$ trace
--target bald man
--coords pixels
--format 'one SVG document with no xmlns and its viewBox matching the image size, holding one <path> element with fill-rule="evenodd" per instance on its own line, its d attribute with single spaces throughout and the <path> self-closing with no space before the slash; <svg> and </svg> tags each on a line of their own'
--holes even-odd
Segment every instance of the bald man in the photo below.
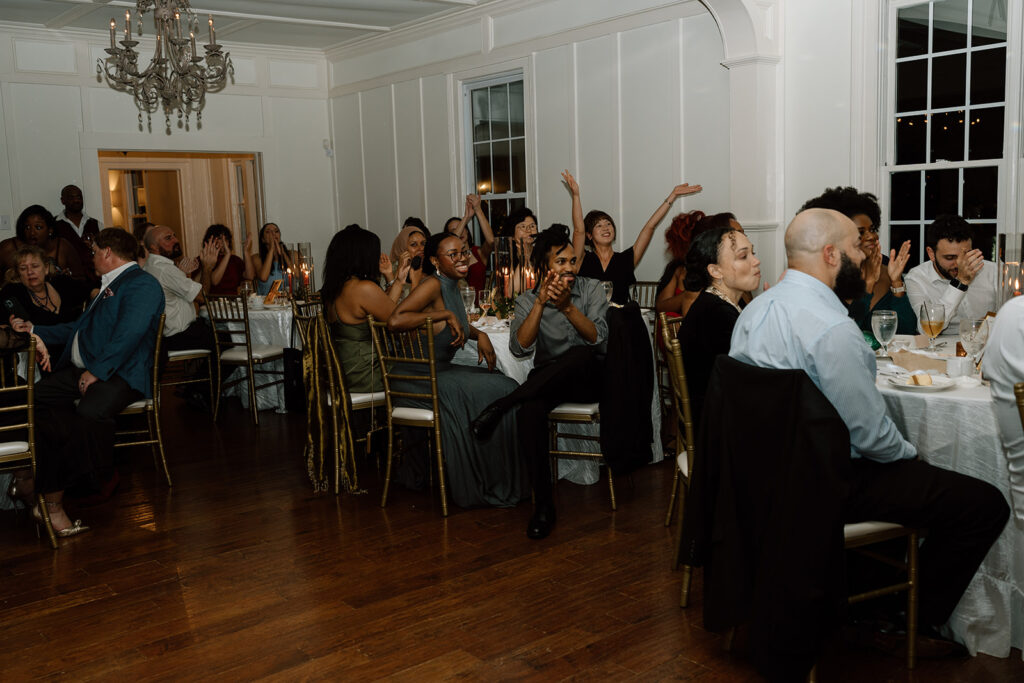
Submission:
<svg viewBox="0 0 1024 683">
<path fill-rule="evenodd" d="M 216 251 L 205 249 L 199 258 L 202 265 L 201 282 L 194 282 L 175 265 L 175 260 L 182 258 L 182 248 L 173 230 L 166 226 L 155 226 L 146 231 L 143 239 L 148 255 L 143 269 L 156 278 L 164 292 L 166 304 L 163 348 L 168 351 L 202 348 L 212 351 L 214 346 L 211 329 L 204 319 L 197 316 L 195 304 L 202 302 L 203 287 L 209 287 L 211 270 L 216 261 Z"/>
<path fill-rule="evenodd" d="M 885 403 L 875 384 L 876 358 L 841 301 L 863 294 L 865 285 L 860 268 L 863 258 L 857 226 L 848 217 L 829 209 L 810 209 L 797 214 L 784 235 L 789 269 L 782 280 L 746 307 L 737 320 L 731 340 L 730 357 L 758 367 L 804 370 L 835 408 L 849 430 L 852 463 L 848 497 L 843 508 L 846 523 L 871 520 L 888 521 L 929 530 L 920 552 L 920 621 L 922 634 L 937 636 L 1008 517 L 1008 506 L 997 489 L 979 480 L 932 466 L 917 458 L 917 449 L 903 438 L 886 412 Z"/>
<path fill-rule="evenodd" d="M 61 190 L 60 201 L 64 208 L 61 212 L 56 215 L 56 235 L 69 241 L 75 249 L 81 262 L 86 266 L 87 278 L 92 281 L 98 282 L 99 278 L 92 266 L 91 245 L 96 236 L 104 227 L 101 221 L 90 216 L 85 212 L 83 194 L 81 189 L 75 185 L 67 185 Z"/>
</svg>

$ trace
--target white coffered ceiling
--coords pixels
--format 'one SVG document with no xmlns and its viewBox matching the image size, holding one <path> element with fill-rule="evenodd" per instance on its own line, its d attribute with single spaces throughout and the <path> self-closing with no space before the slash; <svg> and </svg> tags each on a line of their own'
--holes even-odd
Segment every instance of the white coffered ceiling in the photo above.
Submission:
<svg viewBox="0 0 1024 683">
<path fill-rule="evenodd" d="M 490 3 L 497 0 L 289 0 L 285 2 L 273 0 L 192 0 L 192 7 L 201 18 L 212 14 L 216 24 L 218 41 L 326 49 L 369 36 L 386 33 L 395 29 L 466 8 Z M 0 0 L 0 20 L 30 24 L 52 29 L 91 29 L 106 32 L 111 18 L 119 17 L 122 24 L 126 8 L 136 8 L 133 0 Z M 152 32 L 151 16 L 147 13 L 143 31 Z"/>
</svg>

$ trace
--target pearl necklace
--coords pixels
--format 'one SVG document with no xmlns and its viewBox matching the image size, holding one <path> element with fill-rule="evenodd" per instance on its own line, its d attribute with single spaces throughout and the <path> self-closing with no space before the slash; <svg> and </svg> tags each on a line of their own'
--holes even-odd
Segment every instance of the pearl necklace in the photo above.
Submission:
<svg viewBox="0 0 1024 683">
<path fill-rule="evenodd" d="M 707 287 L 704 291 L 716 296 L 726 302 L 738 312 L 742 312 L 742 309 L 734 302 L 712 284 Z"/>
</svg>

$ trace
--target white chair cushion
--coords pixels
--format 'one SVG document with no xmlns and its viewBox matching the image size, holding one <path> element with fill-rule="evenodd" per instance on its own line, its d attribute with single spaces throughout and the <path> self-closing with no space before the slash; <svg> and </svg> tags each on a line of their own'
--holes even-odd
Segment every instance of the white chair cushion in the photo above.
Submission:
<svg viewBox="0 0 1024 683">
<path fill-rule="evenodd" d="M 205 355 L 207 356 L 211 354 L 211 351 L 207 349 L 187 349 L 183 350 L 168 351 L 168 359 L 173 360 L 173 359 L 185 356 Z"/>
<path fill-rule="evenodd" d="M 554 408 L 550 413 L 563 413 L 575 415 L 593 416 L 599 414 L 599 403 L 563 403 Z"/>
<path fill-rule="evenodd" d="M 123 411 L 136 410 L 142 410 L 150 407 L 153 403 L 152 399 L 140 399 L 127 406 Z"/>
<path fill-rule="evenodd" d="M 265 360 L 283 355 L 283 347 L 279 346 L 263 344 L 251 344 L 252 356 L 254 360 Z M 220 357 L 222 361 L 233 362 L 246 362 L 246 350 L 244 346 L 235 346 L 222 353 Z"/>
<path fill-rule="evenodd" d="M 844 539 L 848 541 L 860 538 L 871 534 L 903 528 L 903 525 L 893 523 L 873 521 L 862 522 L 849 524 L 844 525 Z"/>
<path fill-rule="evenodd" d="M 432 421 L 434 415 L 432 410 L 427 409 L 404 407 L 397 407 L 392 410 L 392 416 L 394 419 L 405 420 Z"/>
<path fill-rule="evenodd" d="M 0 456 L 6 456 L 19 454 L 27 452 L 29 448 L 29 443 L 22 441 L 13 441 L 9 442 L 0 443 Z"/>
<path fill-rule="evenodd" d="M 676 459 L 678 467 L 683 476 L 688 476 L 688 459 L 687 454 L 685 451 L 678 454 Z"/>
<path fill-rule="evenodd" d="M 385 392 L 375 392 L 371 393 L 356 393 L 350 394 L 350 396 L 353 408 L 355 408 L 373 403 L 381 402 L 385 402 Z"/>
</svg>

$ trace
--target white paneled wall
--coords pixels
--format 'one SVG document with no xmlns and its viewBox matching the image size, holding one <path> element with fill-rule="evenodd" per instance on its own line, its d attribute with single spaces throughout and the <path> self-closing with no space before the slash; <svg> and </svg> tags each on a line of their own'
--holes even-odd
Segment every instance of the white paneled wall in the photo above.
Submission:
<svg viewBox="0 0 1024 683">
<path fill-rule="evenodd" d="M 586 3 L 587 17 L 568 12 L 566 3 L 519 4 L 521 11 L 556 13 L 566 30 L 554 37 L 543 25 L 507 14 L 494 16 L 493 39 L 503 45 L 499 58 L 485 52 L 468 59 L 460 49 L 432 47 L 430 36 L 418 39 L 425 56 L 447 57 L 446 62 L 410 61 L 407 44 L 390 50 L 376 45 L 363 53 L 331 58 L 335 96 L 330 99 L 331 119 L 337 150 L 335 175 L 342 223 L 359 222 L 379 235 L 386 250 L 407 215 L 421 216 L 432 229 L 440 228 L 445 218 L 460 213 L 467 188 L 461 108 L 461 83 L 521 67 L 526 89 L 529 206 L 537 213 L 542 229 L 553 222 L 570 223 L 570 198 L 559 177 L 563 168 L 574 172 L 581 185 L 585 210 L 599 208 L 613 215 L 620 229 L 620 248 L 631 246 L 642 226 L 675 184 L 686 181 L 706 184 L 708 193 L 677 202 L 672 213 L 697 208 L 713 212 L 729 210 L 729 84 L 718 27 L 700 5 L 650 1 L 632 8 L 625 19 L 621 3 Z M 666 217 L 637 273 L 638 279 L 657 279 L 665 262 L 663 233 Z M 472 45 L 475 34 L 469 26 L 462 33 L 463 46 Z M 436 33 L 436 40 L 450 38 L 451 29 Z"/>
</svg>

